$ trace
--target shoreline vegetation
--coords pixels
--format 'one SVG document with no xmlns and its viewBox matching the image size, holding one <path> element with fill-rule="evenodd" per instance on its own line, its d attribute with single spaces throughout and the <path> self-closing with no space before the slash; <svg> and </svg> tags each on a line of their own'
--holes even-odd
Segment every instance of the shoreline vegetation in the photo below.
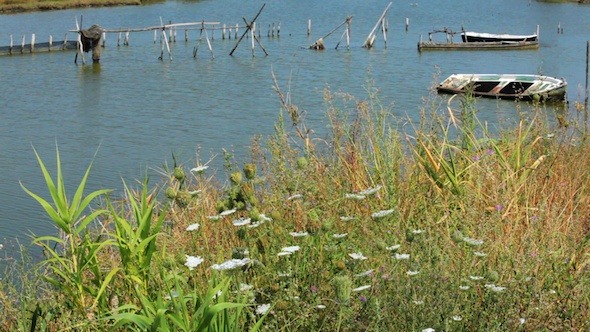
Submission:
<svg viewBox="0 0 590 332">
<path fill-rule="evenodd" d="M 501 102 L 506 107 L 514 107 L 518 117 L 492 131 L 478 120 L 477 99 L 458 95 L 445 101 L 432 93 L 422 108 L 419 122 L 394 117 L 370 85 L 366 99 L 324 90 L 327 117 L 331 134 L 320 139 L 304 121 L 304 112 L 290 102 L 275 80 L 275 89 L 282 106 L 271 138 L 252 137 L 249 161 L 238 164 L 228 151 L 224 156 L 224 176 L 216 176 L 202 159 L 181 165 L 173 155 L 173 165 L 161 167 L 161 179 L 152 185 L 147 179 L 122 184 L 123 191 L 99 190 L 86 194 L 84 185 L 91 174 L 91 164 L 74 192 L 66 192 L 58 150 L 55 169 L 46 164 L 35 150 L 47 193 L 31 193 L 26 179 L 20 185 L 43 209 L 60 234 L 33 236 L 33 243 L 43 249 L 45 259 L 33 263 L 22 247 L 10 254 L 4 247 L 5 272 L 0 283 L 0 330 L 13 331 L 406 331 L 581 331 L 590 328 L 590 168 L 590 150 L 583 106 L 576 102 L 569 115 L 562 109 L 551 113 L 540 107 L 524 111 L 519 102 Z"/>
</svg>

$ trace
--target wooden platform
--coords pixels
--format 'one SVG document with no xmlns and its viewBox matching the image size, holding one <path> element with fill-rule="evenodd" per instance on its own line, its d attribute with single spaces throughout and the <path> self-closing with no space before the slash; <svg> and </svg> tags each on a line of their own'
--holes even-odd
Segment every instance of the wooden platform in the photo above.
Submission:
<svg viewBox="0 0 590 332">
<path fill-rule="evenodd" d="M 535 49 L 539 48 L 539 41 L 523 42 L 461 42 L 457 43 L 449 42 L 435 42 L 427 41 L 425 42 L 418 42 L 418 52 L 429 50 L 512 50 Z"/>
<path fill-rule="evenodd" d="M 74 41 L 55 41 L 50 44 L 49 42 L 35 43 L 34 45 L 28 44 L 22 44 L 10 46 L 0 46 L 0 55 L 11 55 L 26 54 L 58 51 L 73 50 L 77 50 L 77 41 L 73 40 Z"/>
</svg>

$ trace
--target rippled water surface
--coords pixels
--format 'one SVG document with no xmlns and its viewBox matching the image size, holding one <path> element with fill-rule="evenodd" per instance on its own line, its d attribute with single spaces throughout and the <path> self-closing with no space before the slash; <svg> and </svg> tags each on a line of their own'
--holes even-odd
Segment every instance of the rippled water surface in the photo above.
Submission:
<svg viewBox="0 0 590 332">
<path fill-rule="evenodd" d="M 473 1 L 469 0 L 411 1 L 393 2 L 388 17 L 387 49 L 380 34 L 372 50 L 360 47 L 388 2 L 370 0 L 286 1 L 267 1 L 258 21 L 261 27 L 261 42 L 268 51 L 268 56 L 257 46 L 252 57 L 251 40 L 245 38 L 232 57 L 228 55 L 236 43 L 235 38 L 223 40 L 218 30 L 212 42 L 214 59 L 203 40 L 195 59 L 192 54 L 199 34 L 195 31 L 189 31 L 189 41 L 185 43 L 183 30 L 178 30 L 176 43 L 172 44 L 172 61 L 167 55 L 160 61 L 161 44 L 154 42 L 153 32 L 131 33 L 129 46 L 117 46 L 118 34 L 108 34 L 100 65 L 75 65 L 73 51 L 0 57 L 0 238 L 20 238 L 24 244 L 29 244 L 28 234 L 52 234 L 54 230 L 38 205 L 20 188 L 19 181 L 35 192 L 45 193 L 42 176 L 34 156 L 33 147 L 38 151 L 51 170 L 55 171 L 55 145 L 59 146 L 68 188 L 75 186 L 90 162 L 94 162 L 88 189 L 111 188 L 121 190 L 121 178 L 129 181 L 150 174 L 159 182 L 155 169 L 172 162 L 172 153 L 187 165 L 210 160 L 219 175 L 223 175 L 221 149 L 235 152 L 238 162 L 244 162 L 253 135 L 271 135 L 280 109 L 280 103 L 273 89 L 273 72 L 283 89 L 305 113 L 307 123 L 320 137 L 326 133 L 322 92 L 325 87 L 366 99 L 368 85 L 375 86 L 384 105 L 392 104 L 395 115 L 416 119 L 435 82 L 454 72 L 501 73 L 538 73 L 567 78 L 569 100 L 584 100 L 586 41 L 590 39 L 590 5 L 554 4 L 523 0 Z M 184 22 L 215 21 L 229 25 L 243 24 L 242 17 L 252 18 L 264 3 L 260 1 L 214 0 L 208 1 L 170 1 L 146 6 L 85 9 L 6 15 L 0 16 L 0 44 L 8 46 L 11 33 L 16 43 L 35 32 L 37 41 L 46 41 L 51 33 L 55 41 L 62 38 L 81 18 L 84 29 L 95 23 L 107 29 L 149 27 L 163 22 Z M 445 27 L 489 32 L 523 34 L 533 33 L 540 24 L 541 44 L 539 51 L 417 52 L 416 43 L 430 31 Z M 482 119 L 494 124 L 498 119 L 516 117 L 514 103 L 483 100 L 478 103 Z M 327 49 L 319 53 L 306 48 L 341 23 L 349 14 L 353 16 L 350 49 L 342 42 L 338 50 L 334 49 L 342 34 L 342 28 L 325 39 Z M 280 37 L 267 38 L 268 25 L 280 25 Z M 308 20 L 312 21 L 312 36 L 306 34 Z M 406 17 L 410 21 L 409 31 L 405 30 Z M 557 35 L 558 24 L 565 30 Z"/>
</svg>

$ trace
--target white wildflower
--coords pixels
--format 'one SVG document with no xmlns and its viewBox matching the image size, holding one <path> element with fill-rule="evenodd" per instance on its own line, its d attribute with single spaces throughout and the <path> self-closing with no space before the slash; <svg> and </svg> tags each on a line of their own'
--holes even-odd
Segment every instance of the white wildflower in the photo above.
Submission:
<svg viewBox="0 0 590 332">
<path fill-rule="evenodd" d="M 374 213 L 370 216 L 374 219 L 378 219 L 389 215 L 393 213 L 394 211 L 393 209 L 390 209 L 386 210 L 382 210 Z"/>
<path fill-rule="evenodd" d="M 416 305 L 423 305 L 424 303 L 424 301 L 420 300 L 413 300 L 413 303 Z"/>
<path fill-rule="evenodd" d="M 208 166 L 202 165 L 203 166 L 198 166 L 194 168 L 191 169 L 190 172 L 199 174 L 204 172 L 207 168 L 208 170 Z"/>
<path fill-rule="evenodd" d="M 357 260 L 365 260 L 368 258 L 363 255 L 363 254 L 359 252 L 360 253 L 350 253 L 349 255 L 352 259 Z"/>
<path fill-rule="evenodd" d="M 453 319 L 451 320 L 458 321 L 462 321 L 463 317 L 462 319 L 462 316 L 459 315 L 456 315 L 451 317 Z"/>
<path fill-rule="evenodd" d="M 264 214 L 259 214 L 259 218 L 261 222 L 265 222 L 269 221 L 268 222 L 272 221 L 272 218 L 268 217 Z"/>
<path fill-rule="evenodd" d="M 254 228 L 258 227 L 264 223 L 261 220 L 260 222 L 256 222 L 246 226 L 248 228 Z"/>
<path fill-rule="evenodd" d="M 253 289 L 253 286 L 249 284 L 241 283 L 240 282 L 239 289 L 239 290 L 243 292 L 246 291 Z"/>
<path fill-rule="evenodd" d="M 475 256 L 480 257 L 486 257 L 487 255 L 486 253 L 478 251 L 475 251 L 474 254 Z"/>
<path fill-rule="evenodd" d="M 288 247 L 283 247 L 281 250 L 281 251 L 286 252 L 294 253 L 295 252 L 301 249 L 300 248 L 299 246 L 290 246 Z"/>
<path fill-rule="evenodd" d="M 398 245 L 389 246 L 385 248 L 386 250 L 390 251 L 394 251 L 398 250 L 401 246 L 400 244 L 396 244 Z"/>
<path fill-rule="evenodd" d="M 327 307 L 325 305 L 319 304 L 315 307 L 318 309 L 324 309 Z"/>
<path fill-rule="evenodd" d="M 200 193 L 201 193 L 201 190 L 192 190 L 194 191 L 189 191 L 189 193 L 191 196 L 195 196 Z"/>
<path fill-rule="evenodd" d="M 372 269 L 365 271 L 361 273 L 353 275 L 356 277 L 361 277 L 368 276 L 372 274 L 373 274 L 374 270 L 375 269 Z"/>
<path fill-rule="evenodd" d="M 341 216 L 340 219 L 342 221 L 351 221 L 355 219 L 355 217 L 351 216 Z"/>
<path fill-rule="evenodd" d="M 420 273 L 419 271 L 415 271 L 409 270 L 405 273 L 409 276 L 414 276 Z"/>
<path fill-rule="evenodd" d="M 232 222 L 234 226 L 242 226 L 247 225 L 251 223 L 251 218 L 241 218 L 237 219 Z"/>
<path fill-rule="evenodd" d="M 262 315 L 266 314 L 269 310 L 271 306 L 271 304 L 263 304 L 258 306 L 257 305 L 256 312 L 257 314 Z"/>
<path fill-rule="evenodd" d="M 435 332 L 435 329 L 431 328 L 425 328 L 427 329 L 423 329 L 422 332 Z"/>
<path fill-rule="evenodd" d="M 229 209 L 231 210 L 226 210 L 221 212 L 219 215 L 223 217 L 224 216 L 226 216 L 232 214 L 236 212 L 236 209 Z"/>
<path fill-rule="evenodd" d="M 244 266 L 245 265 L 249 264 L 251 262 L 250 258 L 244 258 L 242 259 L 232 259 L 227 261 L 220 264 L 215 264 L 211 266 L 211 269 L 222 271 L 223 270 L 229 270 Z"/>
<path fill-rule="evenodd" d="M 349 199 L 362 200 L 367 196 L 363 195 L 357 194 L 348 193 L 346 195 L 345 193 L 345 198 Z"/>
<path fill-rule="evenodd" d="M 358 292 L 371 288 L 371 285 L 365 285 L 352 289 L 352 292 Z"/>
<path fill-rule="evenodd" d="M 469 278 L 470 279 L 474 281 L 477 281 L 482 280 L 485 278 L 482 276 L 474 276 L 470 275 Z"/>
<path fill-rule="evenodd" d="M 506 288 L 507 287 L 497 286 L 494 284 L 485 284 L 484 287 L 489 289 L 495 292 L 501 292 L 505 290 Z"/>
<path fill-rule="evenodd" d="M 294 237 L 304 237 L 309 235 L 309 233 L 307 232 L 290 232 L 290 235 Z"/>
<path fill-rule="evenodd" d="M 466 285 L 463 285 L 459 286 L 459 289 L 462 290 L 469 290 L 470 288 L 471 287 Z"/>
<path fill-rule="evenodd" d="M 299 199 L 303 198 L 303 195 L 301 194 L 297 194 L 293 195 L 287 198 L 287 201 L 296 200 L 294 199 Z"/>
<path fill-rule="evenodd" d="M 335 238 L 343 238 L 347 236 L 349 234 L 347 233 L 344 233 L 340 234 L 333 234 L 332 237 Z"/>
<path fill-rule="evenodd" d="M 400 260 L 406 260 L 410 258 L 410 254 L 400 254 L 396 253 L 395 255 L 395 259 Z"/>
<path fill-rule="evenodd" d="M 291 274 L 288 272 L 279 272 L 278 275 L 280 277 L 290 277 Z"/>
<path fill-rule="evenodd" d="M 201 224 L 195 223 L 194 223 L 190 225 L 186 228 L 186 231 L 194 231 L 199 229 L 200 225 Z"/>
<path fill-rule="evenodd" d="M 278 253 L 277 256 L 286 256 L 291 255 L 294 253 L 292 252 L 288 252 L 282 251 Z"/>
<path fill-rule="evenodd" d="M 375 193 L 381 189 L 383 187 L 380 185 L 377 186 L 372 188 L 369 188 L 359 192 L 360 195 L 367 195 L 365 196 L 371 195 Z"/>
<path fill-rule="evenodd" d="M 425 231 L 421 229 L 420 229 L 416 229 L 411 232 L 414 234 L 421 234 Z"/>
<path fill-rule="evenodd" d="M 222 218 L 222 216 L 220 215 L 216 215 L 212 216 L 207 216 L 207 219 L 212 220 L 218 220 Z"/>
<path fill-rule="evenodd" d="M 465 242 L 469 245 L 474 246 L 481 246 L 484 242 L 483 240 L 470 238 L 468 237 L 464 237 L 463 240 Z"/>
<path fill-rule="evenodd" d="M 195 256 L 185 255 L 186 257 L 186 261 L 184 265 L 188 267 L 190 269 L 188 270 L 193 270 L 194 268 L 198 266 L 203 262 L 203 258 L 199 256 Z"/>
<path fill-rule="evenodd" d="M 519 322 L 521 326 L 522 325 L 525 324 L 526 320 L 525 318 L 519 318 Z"/>
</svg>

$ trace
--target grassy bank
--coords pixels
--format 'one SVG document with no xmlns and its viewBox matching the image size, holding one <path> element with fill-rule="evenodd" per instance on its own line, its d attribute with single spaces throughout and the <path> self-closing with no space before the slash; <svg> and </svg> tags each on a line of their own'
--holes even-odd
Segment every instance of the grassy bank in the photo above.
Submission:
<svg viewBox="0 0 590 332">
<path fill-rule="evenodd" d="M 30 193 L 43 207 L 61 235 L 36 238 L 34 242 L 43 248 L 48 258 L 39 265 L 20 260 L 10 264 L 0 287 L 0 330 L 91 331 L 95 330 L 264 331 L 581 331 L 590 328 L 589 262 L 590 214 L 590 147 L 584 137 L 585 124 L 574 121 L 578 113 L 556 120 L 541 111 L 523 114 L 519 122 L 504 124 L 496 135 L 478 121 L 476 101 L 455 97 L 449 105 L 439 105 L 435 97 L 423 110 L 420 123 L 395 118 L 373 93 L 364 99 L 325 91 L 326 110 L 332 132 L 329 138 L 316 138 L 296 105 L 289 104 L 276 86 L 284 105 L 273 138 L 252 138 L 251 161 L 239 166 L 226 154 L 227 181 L 219 182 L 201 159 L 190 165 L 175 164 L 162 171 L 162 181 L 153 185 L 146 181 L 123 184 L 125 195 L 117 198 L 108 190 L 84 194 L 85 177 L 74 194 L 63 191 L 61 168 L 50 169 L 39 160 L 50 193 Z"/>
<path fill-rule="evenodd" d="M 143 3 L 141 0 L 40 0 L 0 0 L 0 13 L 10 13 L 34 11 L 39 11 L 56 10 L 77 8 L 90 7 L 119 6 L 120 5 L 139 5 Z"/>
</svg>

